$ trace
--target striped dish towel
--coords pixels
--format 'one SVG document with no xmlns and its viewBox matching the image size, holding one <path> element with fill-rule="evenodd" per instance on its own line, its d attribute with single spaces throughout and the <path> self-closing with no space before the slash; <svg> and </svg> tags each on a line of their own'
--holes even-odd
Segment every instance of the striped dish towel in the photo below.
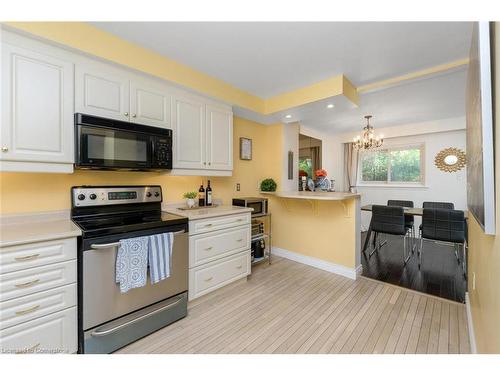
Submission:
<svg viewBox="0 0 500 375">
<path fill-rule="evenodd" d="M 161 234 L 153 235 L 149 236 L 148 258 L 151 284 L 157 283 L 169 277 L 171 272 L 172 252 L 174 238 L 172 233 L 163 233 Z"/>
</svg>

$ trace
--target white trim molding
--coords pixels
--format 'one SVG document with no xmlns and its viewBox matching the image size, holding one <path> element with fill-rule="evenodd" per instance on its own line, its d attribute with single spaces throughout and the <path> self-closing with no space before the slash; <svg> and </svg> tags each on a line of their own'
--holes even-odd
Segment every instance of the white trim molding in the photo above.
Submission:
<svg viewBox="0 0 500 375">
<path fill-rule="evenodd" d="M 355 280 L 361 275 L 362 271 L 362 265 L 359 265 L 355 268 L 351 268 L 341 265 L 330 262 L 317 258 L 308 256 L 277 247 L 272 247 L 272 254 L 281 257 L 304 264 L 329 272 L 336 274 Z"/>
<path fill-rule="evenodd" d="M 471 350 L 471 354 L 477 354 L 477 348 L 475 339 L 475 335 L 473 325 L 472 315 L 471 310 L 469 294 L 470 293 L 466 292 L 465 297 L 466 312 L 469 337 L 470 346 Z"/>
</svg>

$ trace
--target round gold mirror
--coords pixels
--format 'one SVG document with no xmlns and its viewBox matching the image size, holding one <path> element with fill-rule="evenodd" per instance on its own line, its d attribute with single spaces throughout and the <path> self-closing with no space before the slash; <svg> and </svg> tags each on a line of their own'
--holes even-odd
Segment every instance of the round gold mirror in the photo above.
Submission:
<svg viewBox="0 0 500 375">
<path fill-rule="evenodd" d="M 466 157 L 465 153 L 461 150 L 457 148 L 446 148 L 438 153 L 435 158 L 435 163 L 436 167 L 443 171 L 448 172 L 456 172 L 460 170 L 465 166 L 466 162 Z"/>
</svg>

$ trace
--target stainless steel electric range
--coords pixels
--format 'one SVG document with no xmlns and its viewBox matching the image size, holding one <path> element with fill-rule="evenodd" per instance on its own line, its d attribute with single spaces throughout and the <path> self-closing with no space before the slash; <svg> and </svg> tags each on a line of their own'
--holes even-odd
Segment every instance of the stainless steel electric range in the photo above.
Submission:
<svg viewBox="0 0 500 375">
<path fill-rule="evenodd" d="M 78 245 L 78 265 L 79 353 L 110 353 L 187 315 L 188 263 L 188 218 L 161 212 L 162 191 L 160 186 L 80 186 L 71 188 L 72 204 L 71 216 L 73 221 L 83 230 Z M 157 234 L 164 232 L 174 232 L 174 240 L 170 277 L 156 284 L 150 284 L 149 277 L 146 286 L 130 290 L 122 295 L 115 281 L 115 263 L 120 240 L 128 238 Z"/>
</svg>

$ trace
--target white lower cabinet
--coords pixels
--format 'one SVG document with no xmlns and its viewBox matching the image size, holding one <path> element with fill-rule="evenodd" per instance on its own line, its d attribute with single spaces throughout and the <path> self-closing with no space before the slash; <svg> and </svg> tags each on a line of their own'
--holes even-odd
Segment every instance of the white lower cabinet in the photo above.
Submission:
<svg viewBox="0 0 500 375">
<path fill-rule="evenodd" d="M 250 213 L 246 214 L 232 215 L 190 221 L 189 294 L 189 300 L 192 300 L 249 275 L 251 271 L 251 255 L 250 244 L 251 240 Z"/>
<path fill-rule="evenodd" d="M 231 256 L 222 259 L 190 270 L 189 283 L 189 292 L 190 300 L 201 296 L 212 291 L 244 277 L 250 274 L 250 265 L 251 259 L 250 248 L 241 253 Z"/>
<path fill-rule="evenodd" d="M 75 353 L 77 350 L 77 311 L 76 306 L 68 309 L 64 310 L 8 328 L 0 330 L 0 352 L 5 353 L 44 353 L 48 354 L 67 353 Z"/>
<path fill-rule="evenodd" d="M 77 349 L 77 289 L 76 238 L 63 239 L 15 246 L 9 246 L 0 248 L 0 353 L 75 353 Z"/>
</svg>

